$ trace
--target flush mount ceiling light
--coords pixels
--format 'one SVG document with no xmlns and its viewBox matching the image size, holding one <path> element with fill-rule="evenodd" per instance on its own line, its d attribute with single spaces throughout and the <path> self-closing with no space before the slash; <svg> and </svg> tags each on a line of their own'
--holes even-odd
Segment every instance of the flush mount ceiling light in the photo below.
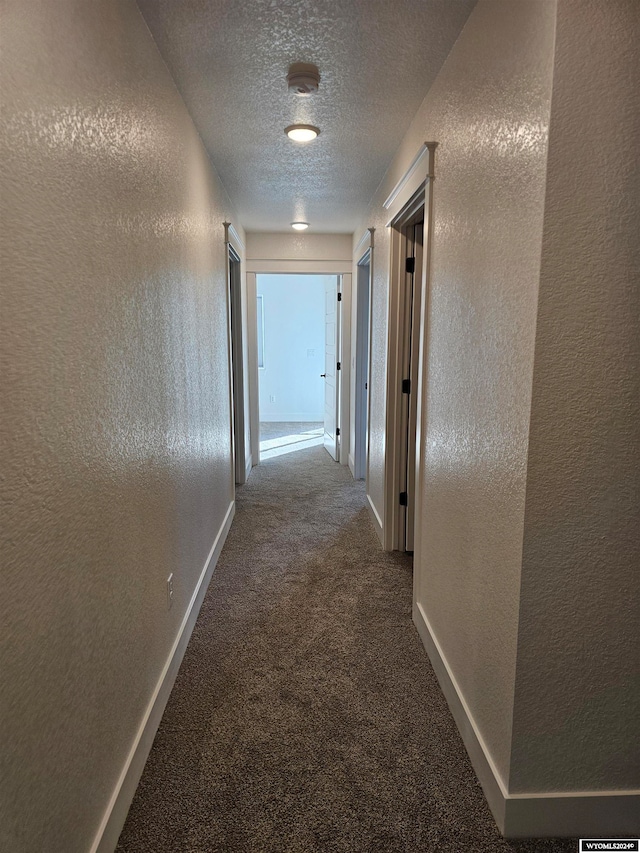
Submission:
<svg viewBox="0 0 640 853">
<path fill-rule="evenodd" d="M 309 142 L 316 138 L 320 132 L 319 128 L 309 125 L 298 124 L 289 126 L 285 130 L 285 134 L 291 139 L 297 142 Z"/>
<path fill-rule="evenodd" d="M 301 231 L 305 230 L 309 227 L 309 223 L 300 221 L 296 222 L 291 222 L 291 227 L 296 230 Z"/>
<path fill-rule="evenodd" d="M 315 65 L 307 63 L 298 62 L 291 65 L 288 72 L 287 79 L 289 91 L 298 96 L 307 97 L 315 93 L 318 89 L 320 78 L 319 70 Z"/>
</svg>

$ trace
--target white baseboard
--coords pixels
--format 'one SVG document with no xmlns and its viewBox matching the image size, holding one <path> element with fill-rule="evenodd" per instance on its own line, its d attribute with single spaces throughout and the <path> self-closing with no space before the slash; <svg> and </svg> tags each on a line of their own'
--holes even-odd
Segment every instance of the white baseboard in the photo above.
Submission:
<svg viewBox="0 0 640 853">
<path fill-rule="evenodd" d="M 245 482 L 249 478 L 253 465 L 253 461 L 252 454 L 249 455 L 246 460 L 245 473 Z"/>
<path fill-rule="evenodd" d="M 507 797 L 504 835 L 508 838 L 551 837 L 619 837 L 640 838 L 640 791 L 615 791 L 562 792 L 547 794 L 512 794 Z"/>
<path fill-rule="evenodd" d="M 123 826 L 146 762 L 193 629 L 212 574 L 225 541 L 235 513 L 235 502 L 231 502 L 207 558 L 177 635 L 145 713 L 135 739 L 91 847 L 89 853 L 113 853 Z"/>
<path fill-rule="evenodd" d="M 370 516 L 372 520 L 377 534 L 382 545 L 384 541 L 383 526 L 382 521 L 373 503 L 369 494 L 367 494 L 367 504 L 370 512 Z"/>
<path fill-rule="evenodd" d="M 640 831 L 640 791 L 607 791 L 509 794 L 475 722 L 420 603 L 415 601 L 413 608 L 413 620 L 429 657 L 487 800 L 500 831 L 506 838 L 585 837 L 604 837 L 615 836 L 638 837 Z"/>
<path fill-rule="evenodd" d="M 429 623 L 420 603 L 416 602 L 413 607 L 413 620 L 417 629 L 459 730 L 475 771 L 500 831 L 504 833 L 505 817 L 505 806 L 507 794 L 506 787 L 475 724 L 474 720 Z"/>
</svg>

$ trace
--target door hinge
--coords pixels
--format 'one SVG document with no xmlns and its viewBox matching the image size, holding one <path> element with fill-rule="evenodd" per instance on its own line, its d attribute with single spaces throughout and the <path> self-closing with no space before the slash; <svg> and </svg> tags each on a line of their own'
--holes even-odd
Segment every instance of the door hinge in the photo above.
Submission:
<svg viewBox="0 0 640 853">
<path fill-rule="evenodd" d="M 415 258 L 411 257 L 410 258 L 406 258 L 406 272 L 409 273 L 413 274 L 415 271 Z"/>
<path fill-rule="evenodd" d="M 342 301 L 342 294 L 343 293 L 339 292 L 337 294 L 337 300 L 338 302 Z"/>
<path fill-rule="evenodd" d="M 408 506 L 408 493 L 405 491 L 400 493 L 399 498 L 399 502 L 401 506 Z"/>
<path fill-rule="evenodd" d="M 340 428 L 336 428 L 336 432 L 335 433 L 338 438 L 340 435 Z"/>
<path fill-rule="evenodd" d="M 341 362 L 337 362 L 336 370 L 337 368 L 337 370 L 341 370 Z"/>
<path fill-rule="evenodd" d="M 411 380 L 409 379 L 403 379 L 402 382 L 402 393 L 405 394 L 410 394 L 411 390 Z"/>
</svg>

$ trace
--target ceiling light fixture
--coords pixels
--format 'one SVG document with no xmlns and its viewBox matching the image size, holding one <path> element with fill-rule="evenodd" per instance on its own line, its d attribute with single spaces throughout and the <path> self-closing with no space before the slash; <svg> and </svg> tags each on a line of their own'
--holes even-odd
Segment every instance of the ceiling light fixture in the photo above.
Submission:
<svg viewBox="0 0 640 853">
<path fill-rule="evenodd" d="M 291 225 L 292 228 L 300 231 L 305 230 L 309 227 L 309 223 L 307 222 L 297 221 L 299 222 L 292 222 Z"/>
<path fill-rule="evenodd" d="M 309 142 L 316 138 L 320 132 L 319 128 L 309 125 L 298 124 L 296 125 L 291 125 L 285 129 L 285 134 L 291 139 L 297 142 Z"/>
</svg>

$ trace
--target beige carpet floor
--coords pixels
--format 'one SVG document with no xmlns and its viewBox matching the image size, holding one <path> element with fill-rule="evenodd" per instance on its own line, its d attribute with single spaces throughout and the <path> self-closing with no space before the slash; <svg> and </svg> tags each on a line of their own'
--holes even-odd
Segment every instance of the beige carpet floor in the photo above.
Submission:
<svg viewBox="0 0 640 853">
<path fill-rule="evenodd" d="M 213 577 L 117 849 L 121 853 L 419 853 L 575 853 L 575 839 L 508 842 L 500 837 L 411 618 L 411 558 L 381 551 L 365 507 L 363 486 L 318 447 L 270 460 L 254 470 L 247 484 L 238 491 L 236 517 Z"/>
</svg>

